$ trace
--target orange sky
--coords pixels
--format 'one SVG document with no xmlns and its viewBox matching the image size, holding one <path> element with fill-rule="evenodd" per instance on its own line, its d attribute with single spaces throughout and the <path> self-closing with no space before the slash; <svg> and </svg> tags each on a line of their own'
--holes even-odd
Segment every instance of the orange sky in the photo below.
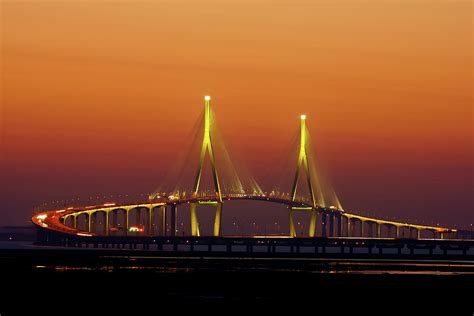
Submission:
<svg viewBox="0 0 474 316">
<path fill-rule="evenodd" d="M 350 209 L 371 209 L 383 215 L 419 219 L 428 217 L 447 224 L 464 224 L 474 222 L 472 194 L 472 123 L 472 45 L 472 1 L 194 1 L 189 0 L 144 2 L 124 1 L 5 1 L 1 2 L 1 131 L 0 156 L 1 194 L 5 223 L 25 223 L 33 206 L 47 200 L 94 193 L 145 192 L 153 190 L 201 111 L 203 94 L 212 94 L 215 113 L 226 138 L 258 180 L 270 171 L 278 153 L 285 145 L 298 127 L 298 115 L 304 112 L 322 158 L 328 166 L 343 204 Z M 122 178 L 127 185 L 117 184 Z"/>
</svg>

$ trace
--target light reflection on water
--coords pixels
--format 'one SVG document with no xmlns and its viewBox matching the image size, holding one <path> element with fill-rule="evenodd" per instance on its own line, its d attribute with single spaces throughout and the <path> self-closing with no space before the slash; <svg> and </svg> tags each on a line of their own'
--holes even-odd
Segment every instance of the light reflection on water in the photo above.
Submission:
<svg viewBox="0 0 474 316">
<path fill-rule="evenodd" d="M 115 255 L 98 255 L 99 264 L 92 265 L 87 262 L 68 264 L 72 261 L 57 261 L 56 264 L 39 259 L 31 266 L 36 270 L 50 270 L 65 273 L 76 271 L 95 271 L 115 273 L 125 271 L 147 271 L 154 273 L 170 274 L 175 273 L 218 272 L 268 272 L 330 274 L 361 274 L 372 275 L 376 274 L 401 275 L 437 275 L 441 276 L 458 275 L 469 275 L 474 274 L 474 261 L 458 260 L 427 260 L 391 259 L 366 259 L 340 258 L 336 259 L 320 258 L 274 258 L 259 258 L 243 257 L 193 256 Z M 29 242 L 0 242 L 0 249 L 36 249 L 41 248 Z M 46 249 L 56 249 L 54 246 Z"/>
<path fill-rule="evenodd" d="M 320 267 L 300 269 L 296 268 L 286 268 L 266 266 L 250 267 L 227 267 L 223 269 L 214 267 L 197 267 L 163 266 L 112 265 L 108 266 L 74 266 L 52 265 L 37 265 L 33 267 L 36 269 L 45 269 L 52 270 L 56 272 L 83 271 L 117 272 L 138 271 L 148 271 L 154 273 L 161 273 L 165 274 L 180 273 L 211 272 L 215 271 L 236 272 L 260 272 L 303 273 L 328 274 L 351 274 L 374 275 L 380 275 L 384 274 L 391 275 L 436 275 L 440 276 L 461 275 L 474 275 L 474 267 L 468 267 L 460 265 L 434 265 L 430 266 L 426 264 L 416 265 L 418 264 L 392 264 L 386 265 L 375 263 L 362 266 L 356 262 L 353 267 L 346 263 L 347 268 L 343 269 L 331 267 Z M 403 266 L 422 267 L 424 269 L 404 269 Z M 460 270 L 452 269 L 459 266 Z M 449 269 L 444 268 L 449 267 Z"/>
</svg>

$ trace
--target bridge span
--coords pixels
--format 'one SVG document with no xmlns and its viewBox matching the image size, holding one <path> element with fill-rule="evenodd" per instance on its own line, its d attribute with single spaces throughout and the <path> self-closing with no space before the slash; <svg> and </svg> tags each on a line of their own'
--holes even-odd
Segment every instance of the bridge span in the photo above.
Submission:
<svg viewBox="0 0 474 316">
<path fill-rule="evenodd" d="M 178 208 L 189 207 L 191 238 L 202 237 L 197 211 L 197 207 L 210 206 L 216 208 L 212 232 L 213 237 L 226 238 L 221 229 L 223 205 L 233 200 L 244 200 L 261 201 L 284 205 L 288 210 L 288 231 L 280 233 L 292 238 L 343 238 L 380 239 L 387 238 L 395 240 L 404 239 L 418 240 L 423 239 L 449 239 L 472 238 L 472 233 L 447 227 L 429 226 L 403 222 L 392 221 L 359 215 L 354 212 L 345 211 L 334 191 L 327 186 L 316 168 L 315 158 L 311 154 L 306 115 L 301 115 L 300 120 L 298 157 L 295 157 L 296 166 L 292 185 L 282 193 L 264 193 L 257 184 L 251 191 L 244 189 L 236 173 L 234 184 L 227 186 L 234 189 L 223 189 L 217 164 L 215 146 L 213 139 L 213 118 L 210 106 L 210 97 L 206 95 L 204 107 L 204 121 L 202 133 L 198 135 L 202 140 L 196 175 L 190 191 L 180 190 L 163 194 L 158 192 L 150 195 L 148 200 L 137 203 L 111 203 L 82 207 L 68 207 L 61 209 L 42 211 L 33 215 L 32 222 L 38 227 L 42 242 L 59 239 L 64 244 L 88 244 L 88 240 L 100 241 L 104 245 L 103 238 L 139 238 L 165 241 L 170 237 L 176 237 Z M 308 233 L 304 236 L 297 236 L 293 215 L 298 212 L 306 212 L 310 214 Z M 211 165 L 213 189 L 211 195 L 202 192 L 203 166 L 207 154 Z M 130 225 L 130 215 L 133 210 L 136 215 L 135 226 Z M 307 197 L 301 196 L 301 185 L 307 186 Z M 104 217 L 100 230 L 96 219 L 99 215 Z M 80 219 L 85 219 L 86 225 L 82 229 L 78 223 Z M 123 224 L 118 232 L 118 217 L 123 218 Z M 146 214 L 146 220 L 142 220 L 141 213 Z"/>
<path fill-rule="evenodd" d="M 133 209 L 140 219 L 140 212 L 144 212 L 147 219 L 143 224 L 144 230 L 142 235 L 154 237 L 161 236 L 176 236 L 178 207 L 185 207 L 193 202 L 202 205 L 212 205 L 218 202 L 210 197 L 200 197 L 202 198 L 164 199 L 158 201 L 133 204 L 123 204 L 107 203 L 102 205 L 46 211 L 35 215 L 32 220 L 39 228 L 61 233 L 85 237 L 100 236 L 98 227 L 93 227 L 94 222 L 97 226 L 98 221 L 92 219 L 102 212 L 105 218 L 102 229 L 103 236 L 112 236 L 110 226 L 112 221 L 116 226 L 120 211 L 124 220 L 123 235 L 135 235 L 130 230 L 130 214 Z M 335 237 L 402 238 L 408 238 L 420 239 L 422 231 L 429 232 L 433 239 L 458 238 L 458 230 L 449 228 L 391 221 L 363 216 L 332 208 L 317 207 L 315 211 L 307 203 L 295 201 L 274 196 L 256 195 L 230 195 L 223 197 L 223 203 L 234 200 L 247 200 L 260 201 L 285 205 L 287 208 L 311 212 L 316 211 L 321 220 L 321 228 L 320 237 Z M 78 217 L 85 217 L 87 224 L 85 230 L 79 230 L 78 225 Z M 383 225 L 387 228 L 385 237 L 381 234 Z M 409 233 L 401 236 L 402 229 Z M 288 236 L 295 237 L 290 235 L 291 227 L 288 227 Z M 169 221 L 169 230 L 166 226 Z"/>
</svg>

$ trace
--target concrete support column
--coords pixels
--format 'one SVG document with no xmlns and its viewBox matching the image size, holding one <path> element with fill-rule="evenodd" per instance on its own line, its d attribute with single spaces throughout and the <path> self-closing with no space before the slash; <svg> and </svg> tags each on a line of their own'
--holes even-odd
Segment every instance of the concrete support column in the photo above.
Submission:
<svg viewBox="0 0 474 316">
<path fill-rule="evenodd" d="M 87 228 L 88 232 L 92 232 L 92 218 L 93 214 L 96 214 L 94 213 L 88 213 L 88 217 L 87 215 L 88 221 Z"/>
<path fill-rule="evenodd" d="M 419 229 L 415 229 L 417 230 L 417 239 L 421 239 L 421 229 L 417 228 Z"/>
<path fill-rule="evenodd" d="M 76 229 L 77 229 L 77 217 L 74 215 L 72 215 L 72 227 Z"/>
<path fill-rule="evenodd" d="M 395 239 L 396 237 L 397 239 L 400 238 L 400 227 L 398 226 L 395 227 L 396 229 Z"/>
<path fill-rule="evenodd" d="M 191 231 L 191 235 L 194 236 L 199 236 L 199 225 L 197 217 L 197 204 L 195 203 L 190 203 L 190 215 Z"/>
<path fill-rule="evenodd" d="M 309 226 L 309 237 L 315 237 L 316 235 L 317 216 L 317 211 L 313 209 L 311 212 L 311 214 Z"/>
<path fill-rule="evenodd" d="M 112 219 L 113 223 L 113 226 L 116 230 L 118 227 L 118 210 L 114 210 L 112 211 L 113 221 Z"/>
<path fill-rule="evenodd" d="M 360 228 L 361 226 L 360 231 L 360 237 L 364 237 L 364 229 L 365 221 L 361 220 L 360 221 Z"/>
<path fill-rule="evenodd" d="M 217 207 L 214 224 L 214 230 L 213 232 L 215 237 L 220 236 L 221 232 L 221 223 L 222 211 L 223 203 L 217 203 Z"/>
<path fill-rule="evenodd" d="M 377 238 L 381 238 L 381 228 L 382 224 L 378 223 L 376 223 L 377 234 Z"/>
<path fill-rule="evenodd" d="M 172 236 L 176 236 L 177 220 L 177 211 L 178 209 L 176 204 L 172 204 L 171 207 L 171 220 L 170 235 Z M 196 220 L 197 222 L 197 217 Z M 193 202 L 192 204 L 194 204 Z M 193 236 L 195 236 L 194 234 Z"/>
<path fill-rule="evenodd" d="M 105 231 L 105 235 L 108 236 L 109 234 L 109 211 L 105 211 L 105 228 L 104 226 Z"/>
<path fill-rule="evenodd" d="M 329 216 L 329 237 L 334 237 L 334 213 L 330 213 Z"/>
<path fill-rule="evenodd" d="M 327 227 L 326 223 L 327 219 L 327 215 L 324 211 L 321 215 L 321 219 L 322 231 L 321 236 L 323 237 L 327 237 Z"/>
<path fill-rule="evenodd" d="M 350 237 L 351 223 L 351 218 L 349 217 L 345 217 L 346 219 L 345 231 L 346 237 Z"/>
<path fill-rule="evenodd" d="M 158 235 L 163 236 L 167 235 L 166 234 L 166 205 L 164 205 L 159 207 L 159 216 L 158 231 Z"/>
<path fill-rule="evenodd" d="M 153 230 L 154 226 L 154 208 L 155 207 L 151 206 L 150 207 L 148 210 L 148 234 L 149 236 L 153 236 L 154 232 Z"/>
<path fill-rule="evenodd" d="M 351 222 L 350 227 L 350 235 L 351 237 L 355 237 L 355 233 L 356 219 L 352 220 L 348 220 Z"/>
<path fill-rule="evenodd" d="M 290 237 L 296 237 L 296 232 L 294 224 L 293 215 L 293 210 L 290 209 L 289 214 L 289 233 Z"/>
<path fill-rule="evenodd" d="M 125 224 L 124 222 L 125 228 L 124 226 L 125 231 L 125 235 L 128 235 L 129 225 L 129 213 L 130 209 L 125 209 L 124 212 L 124 220 Z"/>
</svg>

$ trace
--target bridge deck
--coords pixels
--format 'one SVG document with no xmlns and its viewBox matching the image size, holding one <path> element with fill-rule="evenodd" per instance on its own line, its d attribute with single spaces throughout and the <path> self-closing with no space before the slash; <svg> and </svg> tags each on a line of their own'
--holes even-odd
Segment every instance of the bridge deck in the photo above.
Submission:
<svg viewBox="0 0 474 316">
<path fill-rule="evenodd" d="M 61 219 L 70 215 L 91 214 L 95 212 L 108 212 L 119 209 L 132 209 L 141 207 L 150 209 L 161 206 L 172 205 L 176 205 L 215 200 L 215 197 L 202 197 L 200 198 L 193 198 L 170 200 L 164 200 L 153 202 L 148 202 L 133 204 L 126 204 L 116 205 L 115 203 L 85 207 L 73 208 L 42 212 L 33 216 L 32 222 L 39 227 L 45 229 L 68 234 L 87 236 L 93 236 L 97 234 L 81 230 L 66 225 L 61 222 Z M 456 232 L 456 229 L 442 227 L 421 225 L 415 224 L 390 221 L 362 216 L 336 209 L 317 207 L 314 211 L 327 214 L 336 214 L 345 216 L 349 220 L 355 219 L 366 222 L 370 222 L 382 225 L 390 225 L 396 227 L 406 227 L 420 230 L 424 229 L 442 233 Z M 290 208 L 294 207 L 305 208 L 311 207 L 308 203 L 300 201 L 294 201 L 282 198 L 272 196 L 256 195 L 228 195 L 223 197 L 224 200 L 248 200 L 269 202 L 286 205 Z"/>
</svg>

